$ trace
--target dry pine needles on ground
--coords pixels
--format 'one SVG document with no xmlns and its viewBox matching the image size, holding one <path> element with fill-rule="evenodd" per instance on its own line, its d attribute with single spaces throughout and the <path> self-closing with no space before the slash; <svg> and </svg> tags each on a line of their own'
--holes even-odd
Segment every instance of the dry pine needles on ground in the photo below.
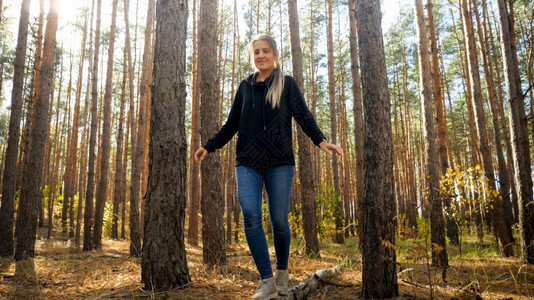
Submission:
<svg viewBox="0 0 534 300">
<path fill-rule="evenodd" d="M 250 299 L 256 286 L 258 277 L 255 267 L 245 245 L 231 245 L 227 246 L 228 264 L 217 268 L 208 268 L 202 262 L 202 248 L 189 247 L 187 251 L 189 268 L 192 282 L 186 286 L 162 293 L 151 293 L 143 289 L 140 282 L 140 260 L 128 256 L 129 241 L 104 240 L 102 251 L 82 252 L 67 241 L 42 239 L 37 242 L 37 256 L 33 260 L 14 263 L 11 259 L 5 258 L 0 259 L 0 298 L 23 299 L 44 299 L 48 298 L 75 299 L 140 298 L 205 299 Z M 399 299 L 430 299 L 431 291 L 434 299 L 476 299 L 477 295 L 485 299 L 525 299 L 534 298 L 534 267 L 520 264 L 519 259 L 506 259 L 495 256 L 473 257 L 468 256 L 451 259 L 450 267 L 447 271 L 447 283 L 442 280 L 440 271 L 430 268 L 423 262 L 411 262 L 399 255 Z M 362 281 L 361 274 L 361 262 L 355 240 L 351 238 L 343 245 L 324 245 L 320 259 L 307 259 L 297 247 L 292 247 L 289 269 L 290 273 L 290 287 L 302 285 L 320 270 L 333 270 L 329 276 L 315 280 L 314 287 L 294 299 L 301 299 L 303 294 L 308 299 L 359 299 Z"/>
</svg>

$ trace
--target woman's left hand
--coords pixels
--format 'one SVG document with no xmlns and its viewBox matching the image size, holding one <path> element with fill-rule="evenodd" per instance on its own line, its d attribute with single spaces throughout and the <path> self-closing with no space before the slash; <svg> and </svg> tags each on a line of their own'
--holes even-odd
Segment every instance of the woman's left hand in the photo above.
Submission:
<svg viewBox="0 0 534 300">
<path fill-rule="evenodd" d="M 335 152 L 337 156 L 342 156 L 343 154 L 342 148 L 337 145 L 329 143 L 325 141 L 324 141 L 319 144 L 320 149 L 329 154 L 331 154 L 334 152 Z"/>
</svg>

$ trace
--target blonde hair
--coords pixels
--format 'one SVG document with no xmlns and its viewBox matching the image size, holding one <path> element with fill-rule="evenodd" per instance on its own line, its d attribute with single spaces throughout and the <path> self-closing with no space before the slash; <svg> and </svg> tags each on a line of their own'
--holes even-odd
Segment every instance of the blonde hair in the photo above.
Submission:
<svg viewBox="0 0 534 300">
<path fill-rule="evenodd" d="M 253 44 L 257 41 L 262 40 L 268 42 L 273 51 L 276 55 L 275 63 L 275 67 L 273 71 L 273 76 L 266 96 L 267 100 L 271 103 L 273 110 L 280 105 L 280 100 L 282 93 L 284 85 L 284 72 L 280 69 L 278 60 L 279 54 L 277 47 L 276 42 L 272 37 L 268 35 L 263 34 L 257 36 L 253 38 L 249 45 L 249 49 L 250 53 L 251 63 L 255 72 L 259 71 L 254 62 L 254 53 Z"/>
</svg>

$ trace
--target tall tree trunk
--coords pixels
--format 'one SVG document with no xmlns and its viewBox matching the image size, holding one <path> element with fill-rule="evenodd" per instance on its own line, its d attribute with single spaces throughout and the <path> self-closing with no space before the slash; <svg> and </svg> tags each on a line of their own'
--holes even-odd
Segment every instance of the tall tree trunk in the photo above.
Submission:
<svg viewBox="0 0 534 300">
<path fill-rule="evenodd" d="M 461 0 L 462 8 L 463 20 L 466 43 L 468 50 L 468 61 L 469 73 L 473 93 L 472 98 L 477 129 L 477 134 L 480 145 L 480 151 L 482 158 L 482 166 L 490 188 L 492 190 L 496 190 L 495 176 L 492 161 L 492 156 L 490 151 L 486 128 L 487 124 L 483 107 L 479 68 L 474 35 L 473 31 L 472 16 L 468 5 L 467 0 Z M 506 223 L 501 212 L 500 199 L 492 195 L 488 195 L 489 199 L 490 209 L 492 213 L 493 230 L 497 240 L 500 251 L 506 256 L 513 256 L 513 252 L 511 230 L 506 229 Z"/>
<path fill-rule="evenodd" d="M 113 196 L 112 220 L 111 239 L 118 239 L 118 229 L 119 209 L 121 201 L 122 191 L 122 179 L 124 170 L 122 162 L 123 154 L 123 128 L 125 104 L 126 83 L 127 77 L 127 54 L 124 50 L 123 67 L 123 74 L 121 86 L 119 122 L 118 127 L 117 148 L 115 160 L 115 172 Z M 125 10 L 125 14 L 127 14 L 128 10 Z"/>
<path fill-rule="evenodd" d="M 72 206 L 71 199 L 69 192 L 71 185 L 70 177 L 73 169 L 70 163 L 71 145 L 72 134 L 71 133 L 71 100 L 72 82 L 72 78 L 73 58 L 72 51 L 70 51 L 69 56 L 70 63 L 69 72 L 69 77 L 67 85 L 66 106 L 65 110 L 66 110 L 63 123 L 67 123 L 68 132 L 66 138 L 66 150 L 65 165 L 64 172 L 62 180 L 64 182 L 63 195 L 62 220 L 62 233 L 67 233 L 68 237 L 69 225 L 69 211 Z"/>
<path fill-rule="evenodd" d="M 79 194 L 76 229 L 75 240 L 75 244 L 79 246 L 81 235 L 82 203 L 87 203 L 85 198 L 86 194 L 86 188 L 87 168 L 89 136 L 90 127 L 87 126 L 89 113 L 88 111 L 90 106 L 90 93 L 89 91 L 91 83 L 91 72 L 93 68 L 93 62 L 89 59 L 88 63 L 85 100 L 84 99 L 83 122 L 82 144 L 80 158 L 81 156 L 80 167 L 80 173 L 78 185 Z M 92 45 L 93 39 L 93 31 L 89 29 L 89 39 L 88 58 L 92 57 L 93 53 L 93 49 Z M 91 6 L 91 16 L 89 25 L 93 23 L 95 6 L 95 0 L 93 0 Z"/>
<path fill-rule="evenodd" d="M 463 77 L 465 81 L 464 89 L 465 95 L 465 100 L 469 117 L 468 124 L 469 133 L 464 132 L 465 135 L 469 135 L 469 141 L 471 160 L 471 166 L 475 166 L 479 165 L 479 156 L 478 158 L 479 148 L 478 143 L 476 138 L 474 116 L 472 101 L 468 100 L 472 98 L 472 89 L 471 80 L 469 75 L 468 68 L 466 65 L 464 55 L 467 56 L 467 51 L 466 47 L 461 45 L 461 40 L 455 28 L 454 33 L 459 50 L 458 55 L 460 58 L 460 68 L 462 71 Z M 478 242 L 481 244 L 483 239 L 483 235 L 484 235 L 481 218 L 481 214 L 479 209 L 470 211 L 469 217 L 474 219 L 477 233 Z M 454 16 L 451 8 L 451 17 L 453 21 L 455 25 Z M 466 155 L 466 162 L 468 159 L 468 153 L 466 149 L 465 153 Z M 460 27 L 464 28 L 462 22 L 460 22 Z M 465 163 L 466 166 L 470 164 Z M 476 195 L 474 199 L 478 198 Z"/>
<path fill-rule="evenodd" d="M 327 3 L 327 41 L 328 63 L 328 84 L 330 108 L 331 141 L 331 143 L 336 144 L 337 142 L 337 123 L 336 114 L 335 91 L 334 68 L 333 40 L 332 17 L 332 0 L 328 0 Z M 332 166 L 334 190 L 335 194 L 333 199 L 334 203 L 334 212 L 335 232 L 333 239 L 335 243 L 344 243 L 342 210 L 339 179 L 338 162 L 337 155 L 332 155 Z"/>
<path fill-rule="evenodd" d="M 395 217 L 396 212 L 393 185 L 393 146 L 391 126 L 390 103 L 385 56 L 381 26 L 381 18 L 380 2 L 372 0 L 358 0 L 356 4 L 356 15 L 361 67 L 365 129 L 364 152 L 365 176 L 365 194 L 362 204 L 363 215 L 362 248 L 363 279 L 362 296 L 366 298 L 386 298 L 398 296 L 398 288 L 396 272 L 395 235 L 396 222 Z"/>
<path fill-rule="evenodd" d="M 435 103 L 437 123 L 437 136 L 438 142 L 437 153 L 439 157 L 439 163 L 441 170 L 440 174 L 441 176 L 445 175 L 449 167 L 449 161 L 447 147 L 449 146 L 445 112 L 442 89 L 441 90 L 442 83 L 441 74 L 439 66 L 439 58 L 438 39 L 436 35 L 436 28 L 434 20 L 433 5 L 431 0 L 426 0 L 426 5 L 428 24 L 428 32 L 430 41 L 431 57 L 431 66 L 430 66 L 432 77 L 434 104 Z M 459 245 L 459 240 L 458 229 L 451 212 L 451 198 L 444 198 L 443 200 L 445 208 L 448 212 L 446 216 L 446 220 L 447 236 L 453 245 Z"/>
<path fill-rule="evenodd" d="M 136 139 L 137 143 L 132 156 L 131 186 L 130 191 L 130 237 L 131 241 L 130 246 L 130 255 L 135 256 L 140 256 L 141 243 L 139 210 L 140 184 L 140 180 L 145 134 L 145 120 L 146 104 L 148 92 L 148 77 L 150 64 L 151 40 L 153 8 L 153 1 L 150 1 L 147 16 L 147 25 L 145 29 L 145 41 L 143 57 L 143 66 L 140 90 L 140 97 L 138 123 Z"/>
<path fill-rule="evenodd" d="M 512 150 L 512 156 L 514 164 L 514 182 L 518 196 L 519 212 L 519 219 L 521 242 L 521 250 L 524 263 L 534 264 L 534 211 L 532 186 L 530 150 L 524 104 L 524 98 L 521 87 L 520 75 L 518 65 L 515 41 L 512 37 L 513 27 L 510 19 L 510 15 L 507 9 L 505 0 L 498 0 L 498 5 L 500 36 L 500 42 L 504 67 L 504 71 L 508 102 L 509 109 L 508 111 L 511 130 Z"/>
<path fill-rule="evenodd" d="M 70 148 L 68 155 L 67 163 L 66 167 L 68 171 L 65 186 L 66 201 L 70 200 L 69 215 L 69 236 L 75 236 L 74 211 L 74 201 L 73 203 L 76 187 L 76 181 L 78 144 L 79 122 L 80 104 L 83 78 L 83 69 L 85 61 L 85 53 L 87 36 L 88 16 L 86 13 L 83 27 L 81 49 L 81 54 L 78 72 L 78 79 L 76 89 L 76 95 L 72 130 L 70 135 L 71 139 Z M 80 204 L 81 196 L 78 200 Z"/>
<path fill-rule="evenodd" d="M 497 104 L 498 102 L 496 95 L 493 77 L 493 68 L 490 59 L 490 54 L 487 43 L 488 39 L 487 38 L 486 24 L 481 23 L 480 17 L 477 9 L 472 9 L 475 13 L 477 24 L 477 32 L 479 37 L 481 53 L 483 61 L 484 75 L 489 105 L 493 128 L 499 173 L 499 190 L 501 198 L 500 203 L 500 207 L 504 224 L 512 243 L 515 242 L 512 229 L 513 217 L 510 193 L 510 182 L 507 165 L 504 156 L 501 134 L 499 115 Z M 476 3 L 470 3 L 474 6 L 476 6 Z"/>
<path fill-rule="evenodd" d="M 235 175 L 234 148 L 234 142 L 232 138 L 229 146 L 227 149 L 227 159 L 226 182 L 226 243 L 231 245 L 232 237 L 232 218 L 234 211 L 234 206 L 238 203 L 236 203 L 233 191 L 236 189 L 235 182 Z M 237 24 L 238 20 L 237 9 L 237 1 L 234 0 L 233 7 L 233 24 L 232 59 L 231 84 L 231 97 L 234 97 L 235 89 L 235 74 L 236 60 L 237 44 L 236 46 L 237 38 Z"/>
<path fill-rule="evenodd" d="M 199 83 L 200 93 L 201 122 L 202 126 L 200 132 L 202 142 L 206 142 L 220 127 L 217 123 L 219 86 L 217 75 L 217 13 L 218 9 L 216 0 L 200 0 L 199 43 L 205 47 L 199 54 L 199 63 L 200 79 Z M 201 164 L 201 174 L 202 190 L 201 203 L 203 252 L 204 264 L 215 265 L 225 264 L 226 260 L 223 217 L 224 208 L 220 178 L 212 174 L 220 174 L 220 163 L 218 153 L 206 157 Z"/>
<path fill-rule="evenodd" d="M 100 147 L 102 151 L 100 163 L 100 179 L 97 188 L 95 207 L 95 218 L 93 236 L 93 248 L 98 249 L 102 247 L 101 243 L 104 211 L 108 194 L 109 160 L 110 155 L 111 131 L 111 112 L 112 84 L 114 49 L 114 45 L 116 26 L 116 20 L 118 0 L 113 0 L 112 5 L 112 16 L 110 31 L 107 68 L 104 96 L 102 134 L 102 139 Z"/>
<path fill-rule="evenodd" d="M 192 11 L 193 17 L 193 26 L 192 33 L 193 37 L 192 54 L 192 95 L 191 132 L 190 153 L 194 153 L 200 146 L 199 129 L 200 131 L 200 108 L 198 80 L 199 75 L 198 68 L 198 32 L 197 28 L 198 20 L 197 8 L 198 0 L 193 0 L 193 7 Z M 189 163 L 189 215 L 188 238 L 189 245 L 196 246 L 198 245 L 199 208 L 200 202 L 200 165 L 195 163 L 193 158 L 191 155 Z"/>
<path fill-rule="evenodd" d="M 302 220 L 304 237 L 306 249 L 306 254 L 309 256 L 320 257 L 317 233 L 316 206 L 314 189 L 315 185 L 313 175 L 311 155 L 309 146 L 309 142 L 306 136 L 300 127 L 298 127 L 298 160 L 302 207 Z M 288 0 L 289 25 L 291 44 L 291 52 L 293 71 L 293 75 L 299 86 L 304 87 L 303 71 L 302 66 L 302 52 L 300 44 L 300 40 L 298 16 L 297 0 Z"/>
<path fill-rule="evenodd" d="M 47 238 L 50 239 L 52 234 L 53 222 L 52 220 L 53 216 L 53 211 L 55 198 L 56 194 L 59 164 L 59 158 L 61 154 L 61 151 L 54 151 L 52 168 L 52 172 L 48 197 L 48 225 Z M 62 60 L 60 66 L 60 82 L 59 84 L 56 111 L 56 118 L 54 128 L 54 140 L 53 144 L 54 150 L 58 148 L 59 126 L 59 118 L 61 89 L 62 69 Z M 51 111 L 50 115 L 53 113 Z M 52 145 L 49 146 L 52 147 Z"/>
<path fill-rule="evenodd" d="M 84 232 L 83 251 L 88 251 L 93 249 L 92 237 L 93 215 L 93 201 L 94 193 L 95 171 L 95 149 L 97 133 L 97 121 L 98 81 L 98 68 L 100 44 L 101 8 L 101 0 L 96 0 L 97 5 L 95 37 L 94 41 L 93 64 L 91 79 L 91 125 L 89 141 L 89 157 L 87 179 L 87 184 L 85 201 L 84 222 Z"/>
<path fill-rule="evenodd" d="M 417 28 L 419 39 L 419 55 L 420 97 L 423 109 L 423 115 L 425 142 L 425 177 L 427 181 L 427 191 L 426 196 L 430 205 L 431 238 L 432 248 L 432 264 L 445 269 L 448 265 L 448 258 L 446 248 L 444 221 L 443 215 L 442 200 L 439 191 L 439 181 L 440 177 L 438 163 L 438 154 L 436 145 L 435 118 L 435 112 L 432 100 L 430 61 L 428 51 L 428 39 L 424 16 L 422 0 L 415 0 L 415 7 Z"/>
<path fill-rule="evenodd" d="M 359 70 L 357 39 L 356 28 L 356 16 L 355 14 L 356 0 L 348 0 L 350 29 L 349 35 L 351 59 L 352 91 L 353 97 L 353 107 L 354 129 L 355 142 L 356 168 L 356 196 L 357 230 L 360 241 L 362 238 L 362 226 L 363 222 L 361 209 L 364 196 L 364 190 L 365 186 L 364 182 L 365 174 L 363 149 L 364 143 L 364 132 L 362 106 L 361 85 Z"/>
<path fill-rule="evenodd" d="M 55 41 L 58 21 L 57 6 L 57 0 L 51 0 L 49 13 L 47 17 L 47 21 L 44 45 L 43 59 L 40 71 L 40 77 L 37 101 L 35 108 L 35 118 L 32 125 L 31 134 L 32 144 L 28 163 L 23 171 L 24 184 L 22 186 L 18 211 L 15 234 L 17 242 L 15 254 L 15 261 L 24 260 L 34 256 L 34 252 L 37 224 L 37 215 L 42 199 L 41 188 L 42 169 L 44 158 L 44 152 L 46 136 L 50 94 L 54 78 L 54 73 L 55 51 L 56 45 Z"/>
<path fill-rule="evenodd" d="M 4 257 L 13 255 L 13 233 L 14 211 L 14 198 L 16 187 L 17 163 L 20 134 L 20 124 L 22 113 L 22 99 L 27 42 L 29 18 L 29 12 L 31 0 L 22 0 L 17 42 L 15 54 L 13 82 L 13 86 L 11 96 L 11 111 L 9 123 L 9 129 L 6 152 L 4 163 L 2 189 L 2 200 L 0 208 L 0 240 L 4 241 L 0 245 L 0 256 Z"/>
<path fill-rule="evenodd" d="M 158 0 L 156 11 L 156 35 L 154 57 L 152 108 L 149 159 L 149 180 L 145 204 L 146 212 L 144 223 L 145 232 L 141 263 L 141 279 L 146 289 L 157 291 L 171 289 L 191 282 L 187 265 L 184 239 L 187 163 L 187 144 L 185 132 L 186 70 L 187 1 L 171 0 Z"/>
</svg>

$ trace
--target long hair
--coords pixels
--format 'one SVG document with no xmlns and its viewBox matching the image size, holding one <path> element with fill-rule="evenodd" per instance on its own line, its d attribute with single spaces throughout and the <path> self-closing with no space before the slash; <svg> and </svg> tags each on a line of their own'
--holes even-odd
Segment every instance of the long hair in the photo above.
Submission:
<svg viewBox="0 0 534 300">
<path fill-rule="evenodd" d="M 279 106 L 282 93 L 284 85 L 284 74 L 279 66 L 279 54 L 276 42 L 271 36 L 262 34 L 257 36 L 253 38 L 249 45 L 249 49 L 251 61 L 251 63 L 255 71 L 257 72 L 259 71 L 256 66 L 254 60 L 254 55 L 253 44 L 257 41 L 262 40 L 268 42 L 273 51 L 276 55 L 275 62 L 272 79 L 266 97 L 268 102 L 270 102 L 273 109 Z"/>
</svg>

